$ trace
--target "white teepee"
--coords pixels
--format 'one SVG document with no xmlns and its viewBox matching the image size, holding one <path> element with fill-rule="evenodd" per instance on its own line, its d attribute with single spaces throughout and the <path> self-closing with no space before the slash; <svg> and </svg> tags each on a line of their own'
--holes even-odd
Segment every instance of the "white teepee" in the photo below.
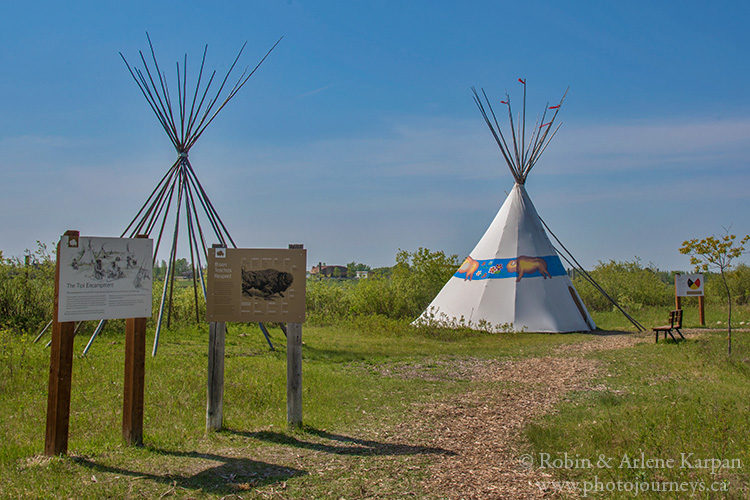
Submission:
<svg viewBox="0 0 750 500">
<path fill-rule="evenodd" d="M 574 288 L 556 251 L 548 238 L 541 221 L 524 187 L 526 176 L 557 130 L 548 135 L 563 101 L 557 106 L 546 106 L 540 125 L 533 130 L 527 147 L 525 143 L 525 80 L 519 80 L 524 86 L 524 103 L 523 118 L 518 131 L 514 130 L 509 96 L 501 103 L 508 106 L 513 149 L 509 148 L 485 94 L 485 103 L 491 114 L 487 114 L 475 90 L 475 101 L 492 132 L 514 176 L 516 183 L 486 232 L 460 267 L 416 322 L 435 322 L 441 324 L 457 324 L 501 330 L 544 332 L 588 331 L 597 328 Z M 543 122 L 548 109 L 555 109 L 554 114 L 548 123 Z"/>
</svg>

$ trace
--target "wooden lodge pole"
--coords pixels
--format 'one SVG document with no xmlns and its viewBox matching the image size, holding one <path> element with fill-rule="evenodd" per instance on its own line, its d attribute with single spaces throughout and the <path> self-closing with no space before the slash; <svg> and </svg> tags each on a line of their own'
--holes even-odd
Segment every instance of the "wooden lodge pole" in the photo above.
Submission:
<svg viewBox="0 0 750 500">
<path fill-rule="evenodd" d="M 699 320 L 700 326 L 704 326 L 706 325 L 705 320 L 704 299 L 704 295 L 700 295 L 698 298 L 699 310 Z"/>
<path fill-rule="evenodd" d="M 290 427 L 300 427 L 302 423 L 302 323 L 287 323 L 287 422 Z M 290 244 L 288 248 L 293 249 L 304 248 L 300 244 Z"/>
<path fill-rule="evenodd" d="M 67 453 L 70 405 L 73 347 L 75 322 L 58 322 L 60 263 L 60 245 L 58 241 L 54 291 L 52 334 L 50 357 L 45 445 L 44 451 L 45 455 L 52 456 Z M 79 231 L 66 231 L 65 235 L 74 238 L 78 238 Z"/>
</svg>

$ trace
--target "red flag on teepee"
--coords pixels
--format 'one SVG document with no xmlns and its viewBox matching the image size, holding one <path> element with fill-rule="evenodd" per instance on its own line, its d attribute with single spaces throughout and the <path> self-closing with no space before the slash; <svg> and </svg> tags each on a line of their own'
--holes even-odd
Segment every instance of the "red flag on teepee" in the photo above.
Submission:
<svg viewBox="0 0 750 500">
<path fill-rule="evenodd" d="M 554 105 L 556 106 L 551 106 L 547 109 L 556 109 L 560 108 L 560 105 Z"/>
<path fill-rule="evenodd" d="M 518 81 L 523 84 L 525 85 L 526 84 L 526 80 L 521 78 L 518 78 Z"/>
</svg>

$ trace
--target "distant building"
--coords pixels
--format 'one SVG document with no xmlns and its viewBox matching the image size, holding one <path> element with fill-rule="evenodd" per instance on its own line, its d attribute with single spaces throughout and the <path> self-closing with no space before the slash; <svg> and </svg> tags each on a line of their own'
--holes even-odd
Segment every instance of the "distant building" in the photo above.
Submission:
<svg viewBox="0 0 750 500">
<path fill-rule="evenodd" d="M 367 279 L 369 276 L 369 271 L 365 270 L 361 270 L 363 271 L 356 271 L 356 278 L 359 279 Z"/>
<path fill-rule="evenodd" d="M 348 277 L 348 269 L 346 266 L 330 265 L 324 265 L 320 262 L 317 266 L 312 267 L 310 274 L 311 276 L 330 277 Z"/>
</svg>

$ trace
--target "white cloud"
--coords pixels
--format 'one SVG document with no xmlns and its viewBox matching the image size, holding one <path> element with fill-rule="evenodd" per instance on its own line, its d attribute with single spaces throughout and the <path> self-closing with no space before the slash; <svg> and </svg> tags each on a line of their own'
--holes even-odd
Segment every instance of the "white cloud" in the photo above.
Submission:
<svg viewBox="0 0 750 500">
<path fill-rule="evenodd" d="M 513 181 L 491 136 L 480 119 L 398 118 L 377 134 L 334 137 L 305 142 L 251 143 L 238 144 L 207 141 L 191 155 L 195 170 L 238 243 L 267 245 L 304 238 L 315 258 L 387 263 L 395 248 L 414 248 L 421 244 L 456 251 L 474 243 L 494 215 Z M 736 222 L 727 215 L 730 206 L 747 207 L 750 176 L 745 168 L 750 147 L 750 120 L 710 120 L 697 118 L 672 121 L 566 125 L 530 176 L 530 191 L 540 212 L 564 232 L 575 234 L 577 226 L 586 226 L 586 248 L 596 249 L 597 258 L 639 254 L 646 260 L 657 258 L 663 266 L 670 258 L 657 238 L 640 242 L 642 234 L 658 234 L 677 208 L 690 206 L 686 200 L 700 200 L 701 221 L 691 226 L 685 220 L 673 231 L 711 231 L 710 224 Z M 6 215 L 1 222 L 9 240 L 26 246 L 45 234 L 27 234 L 30 226 L 53 235 L 73 224 L 108 234 L 126 224 L 174 158 L 168 148 L 110 152 L 110 145 L 56 137 L 24 137 L 0 139 L 0 165 L 13 178 L 0 190 Z M 48 201 L 63 193 L 88 203 L 65 202 L 65 209 L 50 213 Z M 629 240 L 640 240 L 636 251 L 627 247 Z M 20 206 L 24 209 L 22 220 L 12 212 Z M 22 248 L 2 248 L 8 254 L 18 253 Z M 637 212 L 639 228 L 627 212 Z M 615 243 L 612 230 L 622 225 Z"/>
</svg>

